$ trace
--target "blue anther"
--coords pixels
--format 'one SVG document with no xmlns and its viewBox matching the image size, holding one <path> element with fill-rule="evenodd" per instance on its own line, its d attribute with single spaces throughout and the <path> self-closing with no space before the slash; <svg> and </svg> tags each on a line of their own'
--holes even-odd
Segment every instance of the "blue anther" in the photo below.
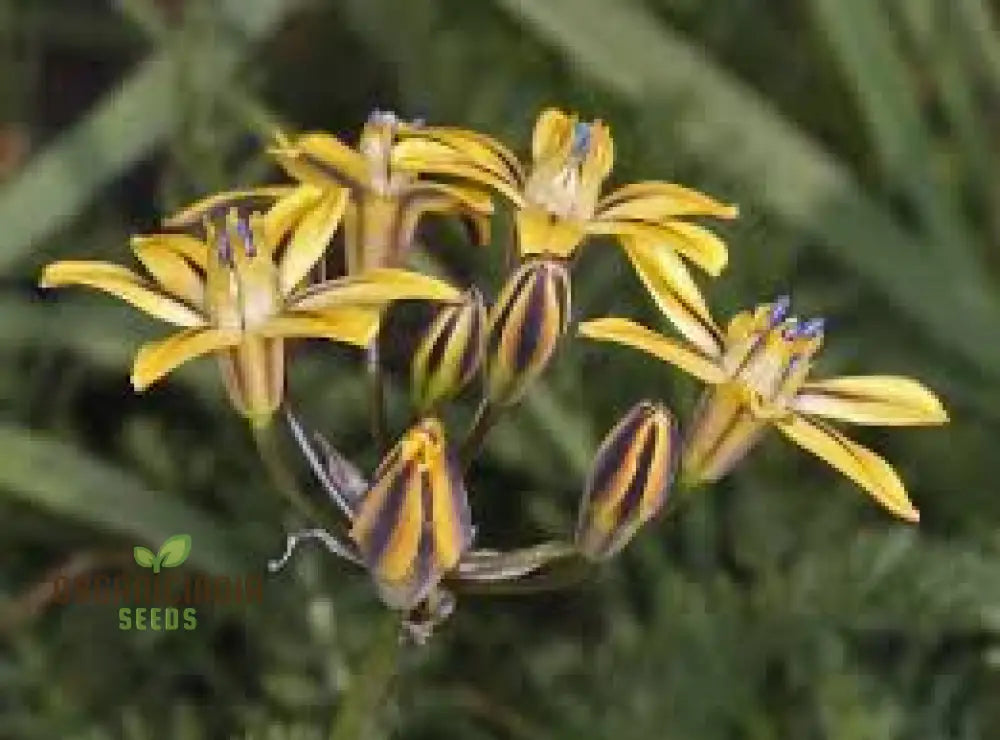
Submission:
<svg viewBox="0 0 1000 740">
<path fill-rule="evenodd" d="M 573 139 L 571 147 L 571 155 L 578 157 L 583 156 L 589 151 L 591 140 L 592 129 L 590 123 L 578 122 L 574 125 L 573 134 Z"/>
<path fill-rule="evenodd" d="M 822 335 L 825 325 L 825 320 L 822 318 L 814 318 L 805 322 L 797 328 L 797 336 L 801 338 L 806 338 L 811 339 Z"/>
<path fill-rule="evenodd" d="M 218 234 L 216 247 L 220 262 L 224 264 L 231 265 L 232 263 L 232 253 L 230 241 L 227 232 L 223 229 Z"/>
<path fill-rule="evenodd" d="M 247 220 L 241 218 L 236 221 L 236 229 L 239 236 L 243 243 L 245 254 L 252 259 L 256 254 L 256 250 L 253 238 L 253 233 Z"/>
<path fill-rule="evenodd" d="M 784 320 L 790 308 L 791 301 L 789 295 L 782 295 L 775 299 L 770 309 L 769 323 L 771 328 L 775 327 Z"/>
</svg>

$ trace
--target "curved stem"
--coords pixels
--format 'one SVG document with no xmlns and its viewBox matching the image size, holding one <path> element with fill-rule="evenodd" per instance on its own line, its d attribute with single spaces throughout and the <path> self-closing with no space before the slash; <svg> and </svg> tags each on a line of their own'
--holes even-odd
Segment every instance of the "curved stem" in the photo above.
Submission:
<svg viewBox="0 0 1000 740">
<path fill-rule="evenodd" d="M 487 399 L 483 399 L 478 407 L 473 421 L 459 450 L 459 457 L 463 470 L 467 469 L 477 454 L 487 434 L 499 418 L 501 409 L 491 404 Z"/>
<path fill-rule="evenodd" d="M 370 400 L 370 422 L 373 441 L 379 454 L 383 454 L 388 447 L 387 428 L 387 418 L 385 402 L 385 387 L 381 364 L 379 339 L 377 336 L 367 348 L 365 357 L 366 373 L 368 377 Z"/>
<path fill-rule="evenodd" d="M 330 740 L 356 740 L 370 736 L 366 732 L 382 713 L 380 709 L 389 699 L 399 668 L 399 656 L 401 645 L 399 615 L 394 612 L 386 612 L 365 651 L 360 668 L 352 680 L 342 704 L 332 724 L 329 735 Z"/>
</svg>

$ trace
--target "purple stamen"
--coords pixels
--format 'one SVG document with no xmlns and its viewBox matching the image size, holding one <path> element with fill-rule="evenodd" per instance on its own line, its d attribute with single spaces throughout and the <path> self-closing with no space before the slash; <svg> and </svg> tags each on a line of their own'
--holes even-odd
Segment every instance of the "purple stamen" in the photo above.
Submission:
<svg viewBox="0 0 1000 740">
<path fill-rule="evenodd" d="M 813 318 L 803 323 L 797 330 L 797 337 L 804 338 L 812 339 L 822 335 L 825 325 L 825 320 L 822 318 Z"/>
<path fill-rule="evenodd" d="M 223 228 L 218 234 L 216 247 L 220 262 L 227 265 L 232 265 L 232 259 L 233 255 L 228 234 Z"/>
<path fill-rule="evenodd" d="M 574 125 L 573 134 L 573 139 L 571 147 L 571 155 L 575 157 L 581 157 L 589 151 L 591 140 L 591 125 L 584 122 L 578 122 Z"/>
<path fill-rule="evenodd" d="M 790 297 L 787 295 L 782 295 L 777 298 L 771 306 L 769 318 L 769 328 L 773 328 L 782 322 L 788 313 L 790 306 Z"/>
<path fill-rule="evenodd" d="M 243 243 L 245 254 L 251 258 L 255 257 L 256 253 L 252 230 L 247 220 L 241 219 L 236 220 L 236 229 L 239 236 Z"/>
</svg>

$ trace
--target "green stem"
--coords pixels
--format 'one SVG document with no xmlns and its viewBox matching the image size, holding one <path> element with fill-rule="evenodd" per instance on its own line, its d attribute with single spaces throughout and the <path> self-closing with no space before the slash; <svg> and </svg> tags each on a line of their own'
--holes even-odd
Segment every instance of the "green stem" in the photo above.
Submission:
<svg viewBox="0 0 1000 740">
<path fill-rule="evenodd" d="M 354 676 L 332 725 L 329 736 L 330 740 L 360 740 L 370 736 L 370 732 L 380 714 L 380 709 L 388 702 L 399 667 L 399 657 L 401 645 L 399 615 L 394 612 L 387 612 L 374 634 L 367 648 L 358 671 Z"/>
<path fill-rule="evenodd" d="M 293 506 L 309 520 L 328 528 L 330 532 L 340 531 L 341 525 L 303 494 L 299 488 L 294 475 L 287 467 L 282 456 L 273 424 L 251 426 L 259 456 L 275 487 Z"/>
<path fill-rule="evenodd" d="M 385 401 L 385 391 L 384 376 L 382 372 L 379 342 L 377 336 L 368 347 L 366 351 L 366 371 L 369 383 L 370 403 L 370 421 L 373 440 L 380 455 L 388 449 L 387 427 L 388 429 Z"/>
<path fill-rule="evenodd" d="M 463 469 L 467 470 L 472 461 L 478 453 L 487 434 L 499 418 L 500 412 L 499 408 L 489 403 L 488 399 L 483 399 L 478 407 L 473 421 L 459 450 L 459 459 Z"/>
</svg>

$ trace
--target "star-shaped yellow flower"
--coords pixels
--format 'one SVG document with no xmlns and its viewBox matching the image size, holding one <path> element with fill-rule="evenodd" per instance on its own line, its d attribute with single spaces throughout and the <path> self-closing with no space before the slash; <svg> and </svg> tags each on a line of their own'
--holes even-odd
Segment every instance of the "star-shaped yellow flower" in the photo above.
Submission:
<svg viewBox="0 0 1000 740">
<path fill-rule="evenodd" d="M 404 139 L 392 151 L 396 168 L 448 176 L 489 186 L 510 200 L 516 209 L 518 251 L 524 257 L 535 255 L 559 258 L 571 257 L 589 235 L 610 235 L 617 238 L 649 290 L 662 292 L 673 287 L 677 281 L 693 286 L 679 254 L 712 275 L 718 275 L 727 263 L 727 250 L 721 239 L 689 218 L 707 216 L 729 219 L 737 215 L 737 207 L 719 202 L 695 190 L 664 182 L 640 182 L 624 186 L 602 196 L 601 191 L 614 163 L 613 142 L 608 127 L 599 121 L 587 123 L 556 109 L 547 109 L 540 114 L 534 129 L 531 167 L 525 167 L 505 145 L 481 133 L 451 127 L 411 127 L 400 132 Z"/>
<path fill-rule="evenodd" d="M 43 287 L 83 285 L 105 291 L 164 321 L 183 328 L 180 332 L 141 347 L 136 357 L 132 374 L 133 387 L 141 391 L 189 359 L 209 353 L 218 354 L 225 384 L 236 407 L 255 423 L 264 424 L 280 404 L 284 390 L 284 338 L 317 337 L 367 347 L 378 330 L 380 310 L 391 300 L 406 298 L 453 300 L 461 294 L 440 280 L 399 269 L 381 269 L 300 289 L 300 283 L 325 250 L 326 239 L 303 229 L 291 231 L 296 222 L 285 208 L 277 206 L 266 213 L 242 216 L 233 208 L 221 222 L 203 224 L 204 238 L 174 232 L 133 238 L 132 247 L 152 280 L 116 264 L 90 261 L 59 261 L 46 267 L 40 281 Z M 330 207 L 335 229 L 348 197 L 342 190 Z"/>
<path fill-rule="evenodd" d="M 808 380 L 813 357 L 823 341 L 824 325 L 820 319 L 802 321 L 788 316 L 789 300 L 783 299 L 734 316 L 724 336 L 712 321 L 693 316 L 678 326 L 691 342 L 687 345 L 623 318 L 604 318 L 585 322 L 579 329 L 583 336 L 637 348 L 685 371 L 709 384 L 685 437 L 682 472 L 687 484 L 715 481 L 727 474 L 771 426 L 848 476 L 891 512 L 910 522 L 920 518 L 895 471 L 881 457 L 849 439 L 825 421 L 823 417 L 858 424 L 885 425 L 928 425 L 946 423 L 948 416 L 934 393 L 910 378 L 891 376 L 850 376 L 814 381 Z M 676 310 L 667 316 L 673 320 L 680 312 Z"/>
</svg>

